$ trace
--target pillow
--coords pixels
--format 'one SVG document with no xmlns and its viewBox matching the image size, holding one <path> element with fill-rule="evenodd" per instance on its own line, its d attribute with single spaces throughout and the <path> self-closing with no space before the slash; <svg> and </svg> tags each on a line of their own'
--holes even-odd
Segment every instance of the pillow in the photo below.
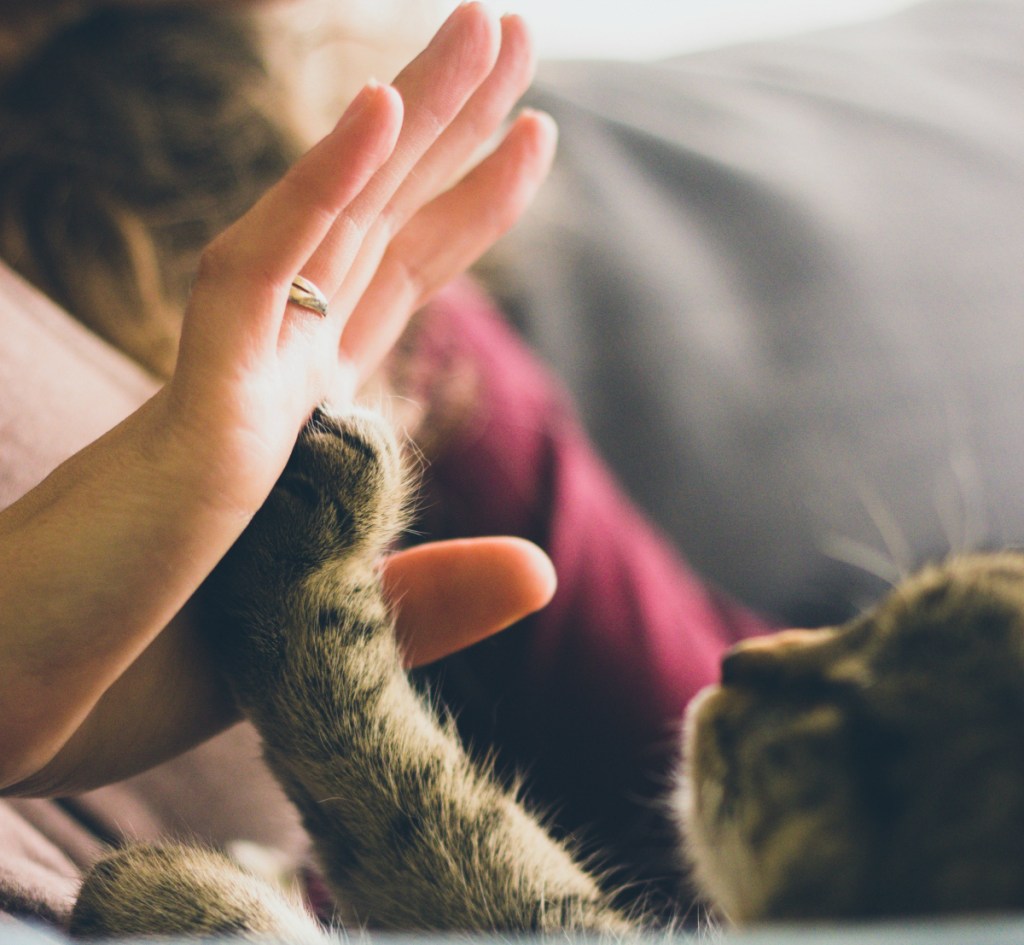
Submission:
<svg viewBox="0 0 1024 945">
<path fill-rule="evenodd" d="M 1024 421 L 1024 6 L 1014 0 L 929 2 L 877 22 L 651 63 L 571 62 L 543 66 L 529 104 L 551 111 L 562 127 L 560 157 L 542 203 L 491 260 L 495 283 L 519 327 L 574 390 L 589 431 L 633 495 L 703 574 L 759 609 L 793 625 L 839 621 L 870 600 L 903 570 L 952 550 L 1019 543 L 1024 537 L 1024 450 L 1017 441 Z"/>
</svg>

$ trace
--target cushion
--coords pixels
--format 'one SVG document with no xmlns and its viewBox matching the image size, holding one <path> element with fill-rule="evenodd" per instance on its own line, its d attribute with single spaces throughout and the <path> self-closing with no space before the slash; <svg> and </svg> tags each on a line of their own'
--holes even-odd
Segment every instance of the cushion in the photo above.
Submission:
<svg viewBox="0 0 1024 945">
<path fill-rule="evenodd" d="M 1024 70 L 1024 5 L 1014 0 L 936 0 L 876 22 L 650 63 L 568 62 L 544 66 L 530 103 L 551 112 L 561 124 L 560 157 L 540 205 L 491 260 L 499 291 L 524 333 L 571 386 L 591 434 L 633 495 L 704 575 L 780 621 L 812 625 L 843 618 L 872 599 L 903 570 L 953 550 L 1018 543 L 1024 538 L 1024 452 L 1017 439 L 1024 422 Z"/>
</svg>

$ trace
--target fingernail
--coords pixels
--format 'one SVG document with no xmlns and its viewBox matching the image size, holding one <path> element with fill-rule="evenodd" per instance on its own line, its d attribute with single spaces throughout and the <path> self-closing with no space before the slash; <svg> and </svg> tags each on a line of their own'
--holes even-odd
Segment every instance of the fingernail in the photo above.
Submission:
<svg viewBox="0 0 1024 945">
<path fill-rule="evenodd" d="M 379 81 L 371 78 L 355 96 L 338 121 L 336 127 L 348 125 L 357 120 L 366 110 L 375 95 L 382 85 Z"/>
<path fill-rule="evenodd" d="M 438 31 L 438 36 L 448 30 L 453 20 L 459 14 L 467 8 L 471 6 L 483 6 L 478 0 L 464 0 L 456 6 L 452 12 L 446 19 Z"/>
</svg>

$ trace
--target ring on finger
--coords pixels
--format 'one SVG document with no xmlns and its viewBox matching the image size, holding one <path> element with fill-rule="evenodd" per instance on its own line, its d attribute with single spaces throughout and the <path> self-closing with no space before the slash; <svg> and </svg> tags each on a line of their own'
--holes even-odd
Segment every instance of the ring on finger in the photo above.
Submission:
<svg viewBox="0 0 1024 945">
<path fill-rule="evenodd" d="M 313 312 L 322 317 L 326 317 L 328 313 L 328 302 L 326 297 L 317 285 L 310 280 L 297 274 L 290 285 L 288 297 L 289 302 Z"/>
</svg>

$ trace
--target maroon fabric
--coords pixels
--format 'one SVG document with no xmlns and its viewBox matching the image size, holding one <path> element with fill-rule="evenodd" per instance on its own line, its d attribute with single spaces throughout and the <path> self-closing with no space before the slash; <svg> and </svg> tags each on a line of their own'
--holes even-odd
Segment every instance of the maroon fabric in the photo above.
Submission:
<svg viewBox="0 0 1024 945">
<path fill-rule="evenodd" d="M 700 688 L 716 680 L 721 652 L 736 640 L 775 628 L 705 585 L 625 497 L 591 447 L 558 385 L 500 318 L 483 295 L 462 284 L 448 291 L 429 313 L 420 344 L 440 377 L 472 375 L 459 386 L 473 393 L 460 429 L 428 468 L 423 529 L 430 538 L 509 533 L 531 539 L 545 549 L 555 562 L 560 587 L 548 608 L 523 624 L 446 662 L 439 675 L 442 694 L 458 709 L 461 728 L 476 743 L 496 748 L 508 764 L 526 772 L 531 792 L 567 831 L 589 827 L 596 845 L 612 858 L 631 860 L 631 875 L 649 873 L 652 843 L 664 849 L 663 869 L 675 840 L 652 808 L 652 799 L 665 793 L 670 766 L 677 760 L 678 724 L 685 705 Z M 637 846 L 638 822 L 655 835 Z"/>
</svg>

